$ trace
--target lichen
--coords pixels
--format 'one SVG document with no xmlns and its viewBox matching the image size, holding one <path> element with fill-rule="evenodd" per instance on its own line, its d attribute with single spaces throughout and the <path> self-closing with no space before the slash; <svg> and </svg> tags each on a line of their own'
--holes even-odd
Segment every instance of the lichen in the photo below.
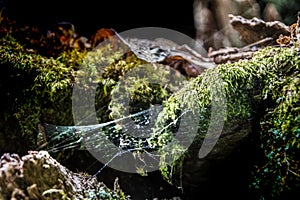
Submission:
<svg viewBox="0 0 300 200">
<path fill-rule="evenodd" d="M 105 199 L 127 200 L 131 197 L 122 191 L 116 178 L 113 189 L 108 188 L 104 183 L 97 181 L 95 177 L 88 175 L 84 176 L 73 172 L 63 166 L 50 156 L 48 152 L 44 151 L 30 151 L 28 154 L 20 158 L 18 154 L 11 154 L 7 153 L 0 157 L 0 173 L 0 195 L 1 199 L 42 199 L 40 200 L 57 199 L 69 200 L 74 199 L 86 199 L 90 200 Z"/>
</svg>

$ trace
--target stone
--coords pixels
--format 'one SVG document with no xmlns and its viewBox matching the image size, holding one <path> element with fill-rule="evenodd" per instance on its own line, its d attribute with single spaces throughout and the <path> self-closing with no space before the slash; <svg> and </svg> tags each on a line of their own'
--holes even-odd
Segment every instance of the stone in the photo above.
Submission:
<svg viewBox="0 0 300 200">
<path fill-rule="evenodd" d="M 0 199 L 33 199 L 35 200 L 44 199 L 99 199 L 102 197 L 110 195 L 122 199 L 129 199 L 130 196 L 124 195 L 117 182 L 114 184 L 119 186 L 112 190 L 106 187 L 106 185 L 97 181 L 96 177 L 90 175 L 75 173 L 63 166 L 53 158 L 50 155 L 47 151 L 29 151 L 28 154 L 21 157 L 17 154 L 13 154 L 7 153 L 3 154 L 0 160 Z"/>
</svg>

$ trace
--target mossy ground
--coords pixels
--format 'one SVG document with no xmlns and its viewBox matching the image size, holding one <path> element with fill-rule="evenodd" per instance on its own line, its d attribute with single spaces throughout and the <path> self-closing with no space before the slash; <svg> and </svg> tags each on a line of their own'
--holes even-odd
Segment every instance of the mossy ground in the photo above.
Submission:
<svg viewBox="0 0 300 200">
<path fill-rule="evenodd" d="M 140 82 L 131 86 L 133 105 L 139 105 L 137 109 L 145 108 L 154 103 L 160 103 L 164 105 L 163 113 L 156 124 L 158 128 L 175 120 L 182 103 L 191 108 L 197 108 L 200 112 L 198 138 L 203 139 L 207 124 L 209 124 L 209 117 L 212 99 L 211 91 L 215 88 L 221 88 L 222 92 L 226 97 L 226 114 L 223 119 L 227 123 L 246 120 L 257 117 L 259 136 L 257 140 L 265 154 L 254 172 L 254 177 L 250 187 L 262 197 L 279 197 L 285 194 L 294 193 L 299 189 L 300 174 L 299 167 L 300 130 L 299 93 L 300 80 L 299 73 L 300 62 L 299 51 L 295 48 L 268 47 L 257 52 L 251 60 L 242 60 L 236 63 L 220 65 L 216 68 L 207 71 L 196 78 L 189 80 L 183 89 L 173 94 L 163 87 Z M 1 107 L 1 115 L 0 126 L 2 131 L 0 137 L 0 153 L 9 152 L 24 153 L 28 150 L 37 148 L 38 124 L 42 122 L 52 123 L 58 125 L 73 125 L 72 110 L 72 90 L 76 77 L 80 72 L 83 60 L 87 57 L 87 52 L 69 51 L 64 52 L 56 58 L 48 58 L 29 51 L 11 36 L 7 35 L 0 40 L 0 63 L 2 71 L 0 93 L 4 102 Z M 109 66 L 101 76 L 93 71 L 93 66 L 87 71 L 99 84 L 97 97 L 98 107 L 104 109 L 98 114 L 99 122 L 109 121 L 111 112 L 118 115 L 120 110 L 116 105 L 112 111 L 108 106 L 111 100 L 111 94 L 120 78 L 130 70 L 146 63 L 132 55 L 126 58 L 124 63 L 122 51 L 117 57 L 109 57 L 113 60 L 93 60 L 93 55 L 91 55 L 93 63 L 105 63 Z M 152 145 L 162 147 L 173 137 L 172 129 L 165 129 L 163 133 L 153 136 Z M 162 173 L 167 179 L 175 166 L 165 166 L 162 161 Z M 216 82 L 215 86 L 211 88 L 211 82 Z M 179 145 L 176 151 L 181 155 Z M 7 145 L 13 141 L 15 145 Z M 216 72 L 219 77 L 216 81 Z M 179 159 L 175 155 L 174 159 Z"/>
</svg>

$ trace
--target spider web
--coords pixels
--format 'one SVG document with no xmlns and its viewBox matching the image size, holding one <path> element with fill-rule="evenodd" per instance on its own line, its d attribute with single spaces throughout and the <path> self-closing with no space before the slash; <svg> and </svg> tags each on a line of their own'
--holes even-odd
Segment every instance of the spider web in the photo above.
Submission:
<svg viewBox="0 0 300 200">
<path fill-rule="evenodd" d="M 108 158 L 108 162 L 104 163 L 103 167 L 96 172 L 93 176 L 96 176 L 116 158 L 130 152 L 141 152 L 145 153 L 152 158 L 155 162 L 159 162 L 159 155 L 154 151 L 158 151 L 158 147 L 152 145 L 148 140 L 151 138 L 152 134 L 159 135 L 158 133 L 162 132 L 166 129 L 171 128 L 176 129 L 182 117 L 191 111 L 187 110 L 179 114 L 175 120 L 166 124 L 162 127 L 154 130 L 150 129 L 144 129 L 143 127 L 150 123 L 151 115 L 156 115 L 158 112 L 158 108 L 153 106 L 146 110 L 104 123 L 82 126 L 59 126 L 52 124 L 44 123 L 39 125 L 39 146 L 38 150 L 46 150 L 51 153 L 55 153 L 70 149 L 86 150 L 86 145 L 91 146 L 97 151 L 104 152 Z M 103 142 L 103 137 L 112 142 L 115 146 L 119 147 L 119 151 L 117 153 L 109 150 L 112 149 Z M 141 131 L 144 137 L 137 137 L 127 134 L 130 131 Z M 142 157 L 137 155 L 136 159 L 145 162 Z"/>
<path fill-rule="evenodd" d="M 82 140 L 85 138 L 94 142 L 96 138 L 95 135 L 98 134 L 103 134 L 116 145 L 122 148 L 131 148 L 135 146 L 134 141 L 138 139 L 125 134 L 127 131 L 133 128 L 137 129 L 140 126 L 131 126 L 134 124 L 138 124 L 142 126 L 146 125 L 149 121 L 149 115 L 154 108 L 150 108 L 127 116 L 107 122 L 93 125 L 79 126 L 58 126 L 53 124 L 43 123 L 39 125 L 39 134 L 38 139 L 39 149 L 44 149 L 48 151 L 53 153 L 61 151 L 67 149 L 78 149 L 85 150 L 85 146 L 82 144 Z M 149 131 L 145 134 L 150 134 L 150 130 L 143 129 L 143 131 Z M 147 141 L 143 140 L 143 146 L 145 147 Z M 119 127 L 119 122 L 122 122 L 122 127 Z M 137 142 L 141 142 L 140 140 Z"/>
</svg>

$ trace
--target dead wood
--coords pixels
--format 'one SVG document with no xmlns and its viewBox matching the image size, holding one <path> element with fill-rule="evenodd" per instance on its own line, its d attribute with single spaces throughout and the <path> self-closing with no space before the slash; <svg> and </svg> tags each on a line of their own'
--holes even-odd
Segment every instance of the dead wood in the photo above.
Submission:
<svg viewBox="0 0 300 200">
<path fill-rule="evenodd" d="M 279 36 L 280 34 L 285 35 L 290 35 L 289 26 L 287 26 L 283 23 L 279 21 L 266 22 L 263 20 L 255 17 L 251 19 L 247 19 L 241 16 L 237 16 L 230 14 L 229 16 L 230 20 L 230 24 L 232 25 L 235 30 L 239 32 L 240 38 L 242 40 L 248 44 L 270 37 L 274 39 L 274 43 Z"/>
<path fill-rule="evenodd" d="M 236 47 L 232 47 L 222 48 L 217 50 L 209 49 L 208 56 L 209 57 L 213 59 L 213 60 L 216 64 L 220 64 L 230 62 L 235 62 L 242 59 L 251 59 L 254 53 L 255 52 L 265 46 L 272 44 L 274 39 L 270 37 L 268 37 L 261 40 L 248 45 L 241 48 Z"/>
<path fill-rule="evenodd" d="M 152 40 L 132 38 L 121 39 L 131 50 L 137 57 L 148 62 L 153 63 L 158 63 L 170 66 L 184 75 L 188 77 L 195 77 L 199 75 L 207 69 L 212 68 L 216 66 L 211 59 L 203 56 L 195 50 L 185 44 L 183 45 L 179 45 L 167 39 L 159 38 L 153 41 Z M 121 38 L 123 37 L 117 35 Z"/>
<path fill-rule="evenodd" d="M 75 173 L 63 166 L 53 158 L 52 158 L 48 152 L 44 151 L 29 151 L 27 155 L 20 157 L 19 155 L 6 153 L 1 156 L 0 161 L 0 199 L 28 199 L 35 200 L 58 199 L 87 199 L 93 197 L 98 199 L 99 193 L 100 191 L 109 193 L 108 195 L 117 195 L 123 192 L 116 181 L 114 190 L 110 189 L 102 182 L 97 181 L 96 177 L 85 174 Z M 125 199 L 131 199 L 129 195 Z"/>
</svg>

